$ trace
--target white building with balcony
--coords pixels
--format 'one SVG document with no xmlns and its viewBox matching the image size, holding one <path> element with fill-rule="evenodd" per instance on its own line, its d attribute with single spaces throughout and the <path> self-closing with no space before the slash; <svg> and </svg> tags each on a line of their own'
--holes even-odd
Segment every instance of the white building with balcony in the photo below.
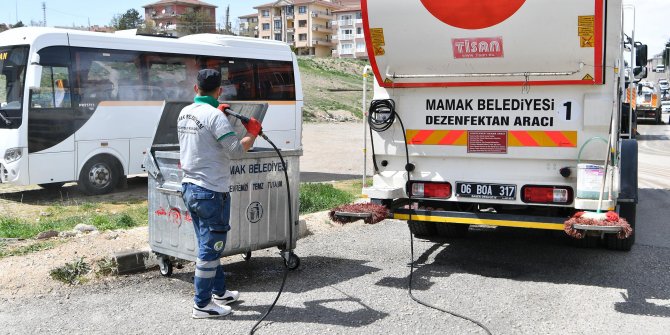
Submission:
<svg viewBox="0 0 670 335">
<path fill-rule="evenodd" d="M 335 47 L 332 52 L 332 56 L 338 58 L 349 58 L 368 59 L 367 51 L 363 29 L 362 14 L 360 4 L 350 7 L 333 11 L 336 19 L 331 23 L 334 31 L 333 36 Z"/>
<path fill-rule="evenodd" d="M 338 3 L 322 0 L 281 0 L 253 7 L 258 11 L 258 38 L 269 39 L 286 42 L 294 47 L 298 55 L 313 55 L 319 57 L 330 56 L 334 47 L 332 22 L 335 18 L 333 11 L 342 8 Z"/>
</svg>

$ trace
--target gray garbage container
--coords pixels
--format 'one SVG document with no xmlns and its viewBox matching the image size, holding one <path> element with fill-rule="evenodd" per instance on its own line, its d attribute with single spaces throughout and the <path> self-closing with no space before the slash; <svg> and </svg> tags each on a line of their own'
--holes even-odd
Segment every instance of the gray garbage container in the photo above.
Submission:
<svg viewBox="0 0 670 335">
<path fill-rule="evenodd" d="M 222 256 L 244 254 L 248 260 L 252 251 L 272 247 L 279 247 L 287 267 L 294 270 L 299 264 L 299 258 L 293 253 L 298 235 L 299 158 L 302 154 L 302 150 L 281 150 L 290 182 L 292 214 L 294 218 L 288 219 L 288 197 L 283 165 L 274 150 L 261 148 L 249 151 L 240 159 L 231 161 L 231 184 L 230 188 L 231 206 L 230 229 Z M 191 218 L 181 196 L 181 185 L 182 173 L 179 162 L 179 148 L 176 127 L 178 113 L 190 102 L 166 102 L 151 147 L 145 158 L 145 166 L 149 174 L 148 193 L 148 205 L 149 243 L 152 250 L 157 254 L 162 274 L 168 276 L 172 273 L 172 259 L 195 261 L 197 256 L 197 242 Z M 254 104 L 232 103 L 230 108 L 244 115 L 263 119 L 267 104 Z M 229 118 L 237 133 L 243 133 L 244 129 L 237 119 Z"/>
</svg>

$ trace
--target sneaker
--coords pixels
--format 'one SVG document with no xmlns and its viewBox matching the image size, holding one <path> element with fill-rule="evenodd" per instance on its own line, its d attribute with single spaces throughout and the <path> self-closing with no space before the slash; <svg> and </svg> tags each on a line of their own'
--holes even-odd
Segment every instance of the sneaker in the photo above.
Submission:
<svg viewBox="0 0 670 335">
<path fill-rule="evenodd" d="M 197 305 L 193 305 L 192 316 L 195 319 L 218 317 L 227 315 L 232 312 L 230 306 L 221 306 L 213 301 L 210 301 L 207 306 L 203 307 L 198 307 Z"/>
<path fill-rule="evenodd" d="M 212 301 L 221 306 L 224 306 L 233 302 L 237 301 L 239 298 L 239 292 L 237 291 L 231 291 L 227 290 L 222 296 L 215 294 L 212 295 Z"/>
</svg>

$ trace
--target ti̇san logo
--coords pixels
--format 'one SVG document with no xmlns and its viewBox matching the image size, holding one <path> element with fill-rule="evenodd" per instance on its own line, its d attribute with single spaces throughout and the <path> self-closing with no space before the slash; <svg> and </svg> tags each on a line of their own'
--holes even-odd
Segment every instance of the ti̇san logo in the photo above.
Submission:
<svg viewBox="0 0 670 335">
<path fill-rule="evenodd" d="M 247 218 L 251 223 L 255 223 L 261 220 L 261 219 L 263 215 L 263 209 L 262 205 L 258 202 L 252 202 L 247 208 Z"/>
<path fill-rule="evenodd" d="M 447 1 L 441 0 L 420 0 L 424 7 L 434 16 L 441 21 L 452 26 L 464 29 L 480 29 L 487 28 L 505 21 L 520 9 L 527 0 L 451 0 Z"/>
</svg>

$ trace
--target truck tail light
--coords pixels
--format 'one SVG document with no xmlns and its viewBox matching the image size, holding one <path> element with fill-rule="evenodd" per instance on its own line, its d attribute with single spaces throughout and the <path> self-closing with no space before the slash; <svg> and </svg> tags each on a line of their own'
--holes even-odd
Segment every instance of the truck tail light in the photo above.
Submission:
<svg viewBox="0 0 670 335">
<path fill-rule="evenodd" d="M 447 182 L 413 182 L 410 189 L 410 193 L 412 197 L 426 198 L 441 198 L 445 199 L 450 198 L 452 193 L 451 184 Z"/>
<path fill-rule="evenodd" d="M 522 200 L 527 203 L 563 204 L 568 204 L 572 202 L 573 198 L 573 193 L 572 188 L 564 186 L 535 186 L 527 185 L 522 188 Z"/>
</svg>

